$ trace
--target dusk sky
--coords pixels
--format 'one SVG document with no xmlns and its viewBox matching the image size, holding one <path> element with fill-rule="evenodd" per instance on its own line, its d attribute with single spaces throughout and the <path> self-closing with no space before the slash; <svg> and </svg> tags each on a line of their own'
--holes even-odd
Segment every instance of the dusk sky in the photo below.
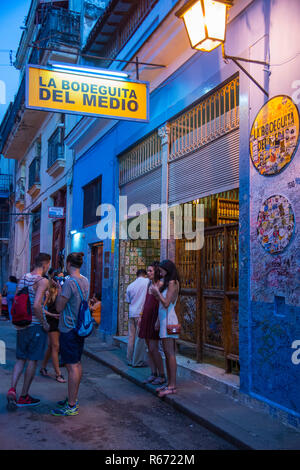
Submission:
<svg viewBox="0 0 300 470">
<path fill-rule="evenodd" d="M 13 49 L 13 60 L 17 50 L 22 31 L 19 27 L 24 26 L 24 20 L 28 12 L 30 4 L 30 0 L 15 0 L 5 1 L 1 0 L 0 30 L 1 32 L 0 39 L 0 79 L 5 83 L 6 91 L 5 104 L 2 104 L 2 96 L 0 102 L 0 121 L 2 120 L 10 101 L 13 101 L 14 96 L 18 89 L 19 79 L 19 71 L 12 66 L 10 66 L 9 54 L 9 50 Z"/>
</svg>

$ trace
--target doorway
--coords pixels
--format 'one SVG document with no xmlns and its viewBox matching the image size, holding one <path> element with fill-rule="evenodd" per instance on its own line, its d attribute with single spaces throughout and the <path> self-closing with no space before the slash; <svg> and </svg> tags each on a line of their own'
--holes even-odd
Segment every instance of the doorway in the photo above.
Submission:
<svg viewBox="0 0 300 470">
<path fill-rule="evenodd" d="M 95 294 L 99 294 L 102 298 L 102 287 L 103 265 L 103 242 L 91 246 L 91 264 L 90 287 L 90 298 Z"/>
</svg>

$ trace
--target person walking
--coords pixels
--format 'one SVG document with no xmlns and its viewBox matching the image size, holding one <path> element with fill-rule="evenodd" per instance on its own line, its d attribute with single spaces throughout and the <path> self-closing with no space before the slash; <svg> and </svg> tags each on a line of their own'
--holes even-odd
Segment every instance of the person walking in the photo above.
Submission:
<svg viewBox="0 0 300 470">
<path fill-rule="evenodd" d="M 147 272 L 143 269 L 138 269 L 136 276 L 136 280 L 129 284 L 126 291 L 126 302 L 129 303 L 128 339 L 127 354 L 127 363 L 131 366 L 139 366 L 144 364 L 144 358 L 145 350 L 143 342 L 136 341 L 138 338 L 138 323 L 140 315 L 143 309 L 148 287 L 149 281 L 147 278 Z"/>
<path fill-rule="evenodd" d="M 59 324 L 59 318 L 60 316 L 56 310 L 55 305 L 58 292 L 58 288 L 56 282 L 50 278 L 49 285 L 49 289 L 46 294 L 45 311 L 46 319 L 50 327 L 48 334 L 48 348 L 45 354 L 41 369 L 40 370 L 40 374 L 45 377 L 49 377 L 49 375 L 46 367 L 50 358 L 52 358 L 52 361 L 56 376 L 56 381 L 60 383 L 66 383 L 66 381 L 61 373 L 59 365 L 59 338 L 60 334 L 58 326 Z"/>
<path fill-rule="evenodd" d="M 163 280 L 163 284 L 160 288 L 156 285 L 152 285 L 150 291 L 159 301 L 159 310 L 158 314 L 157 327 L 159 327 L 159 335 L 161 339 L 166 360 L 166 364 L 168 380 L 168 385 L 157 389 L 158 396 L 162 397 L 169 394 L 173 394 L 177 392 L 176 385 L 176 373 L 177 369 L 176 358 L 176 348 L 175 339 L 179 338 L 179 334 L 169 334 L 167 327 L 169 325 L 178 325 L 178 319 L 175 310 L 176 303 L 178 298 L 180 286 L 179 276 L 175 264 L 169 260 L 164 260 L 159 265 L 160 273 Z"/>
<path fill-rule="evenodd" d="M 67 269 L 68 275 L 62 287 L 57 281 L 58 295 L 56 301 L 56 309 L 60 316 L 59 321 L 61 362 L 65 364 L 68 372 L 68 397 L 64 400 L 58 403 L 58 408 L 52 410 L 51 414 L 55 416 L 72 416 L 77 415 L 79 411 L 78 398 L 78 392 L 82 376 L 82 370 L 81 357 L 83 352 L 84 342 L 84 337 L 78 335 L 74 327 L 77 323 L 80 308 L 82 299 L 88 299 L 89 287 L 88 279 L 80 274 L 80 270 L 82 266 L 84 253 L 80 252 L 73 252 L 68 255 L 67 260 Z"/>
<path fill-rule="evenodd" d="M 143 383 L 151 383 L 154 385 L 160 385 L 164 384 L 166 380 L 164 371 L 164 367 L 162 357 L 159 351 L 159 332 L 155 328 L 158 316 L 159 304 L 158 300 L 150 291 L 152 285 L 156 286 L 160 288 L 162 284 L 160 277 L 159 262 L 155 262 L 148 266 L 147 273 L 149 279 L 146 297 L 143 310 L 139 322 L 139 338 L 144 339 L 147 345 L 148 351 L 149 363 L 151 370 L 151 375 Z"/>
<path fill-rule="evenodd" d="M 17 287 L 18 282 L 15 276 L 10 276 L 8 281 L 5 286 L 5 290 L 7 298 L 7 304 L 8 308 L 9 320 L 12 321 L 11 312 L 11 310 L 13 302 Z"/>
<path fill-rule="evenodd" d="M 27 327 L 16 327 L 17 331 L 16 355 L 17 361 L 14 367 L 12 376 L 11 387 L 7 394 L 7 406 L 8 410 L 13 410 L 17 407 L 33 406 L 39 404 L 40 400 L 29 395 L 29 390 L 34 379 L 38 361 L 43 359 L 45 350 L 49 326 L 43 315 L 43 305 L 45 293 L 48 288 L 48 279 L 44 277 L 49 269 L 51 258 L 49 254 L 44 253 L 41 253 L 35 258 L 33 271 L 26 274 L 20 281 L 17 287 L 17 292 L 25 287 L 28 287 L 29 298 L 32 315 L 32 321 Z M 18 400 L 16 391 L 17 385 L 27 362 L 27 367 L 24 376 L 24 380 L 21 394 Z"/>
</svg>

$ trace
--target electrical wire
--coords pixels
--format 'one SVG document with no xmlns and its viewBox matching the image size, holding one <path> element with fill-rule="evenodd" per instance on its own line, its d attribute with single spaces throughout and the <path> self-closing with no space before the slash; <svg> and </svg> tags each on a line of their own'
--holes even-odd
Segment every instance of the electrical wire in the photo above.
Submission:
<svg viewBox="0 0 300 470">
<path fill-rule="evenodd" d="M 298 52 L 292 57 L 280 63 L 276 64 L 270 64 L 270 67 L 275 67 L 284 65 L 290 62 L 296 58 L 296 57 L 300 55 L 300 51 Z"/>
</svg>

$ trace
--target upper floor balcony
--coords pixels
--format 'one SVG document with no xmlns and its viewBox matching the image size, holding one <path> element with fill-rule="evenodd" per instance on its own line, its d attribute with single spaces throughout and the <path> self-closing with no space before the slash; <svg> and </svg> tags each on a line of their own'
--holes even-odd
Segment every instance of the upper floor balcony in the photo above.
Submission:
<svg viewBox="0 0 300 470">
<path fill-rule="evenodd" d="M 3 198 L 8 198 L 13 188 L 13 179 L 12 175 L 6 174 L 0 174 L 0 197 Z"/>
<path fill-rule="evenodd" d="M 32 198 L 34 198 L 39 194 L 41 186 L 40 181 L 40 157 L 35 157 L 29 166 L 29 173 L 28 188 L 28 192 Z"/>
<path fill-rule="evenodd" d="M 32 64 L 45 64 L 49 58 L 55 61 L 69 62 L 74 63 L 77 59 L 77 55 L 80 45 L 80 14 L 63 8 L 58 8 L 48 7 L 43 10 L 41 18 L 41 22 L 31 55 L 29 61 Z"/>
<path fill-rule="evenodd" d="M 158 0 L 110 0 L 105 10 L 99 18 L 88 37 L 82 52 L 92 55 L 112 58 L 116 57 L 148 15 Z M 109 59 L 106 61 L 102 61 L 102 66 L 108 66 L 110 63 Z"/>
<path fill-rule="evenodd" d="M 56 8 L 49 6 L 43 10 L 43 16 L 41 17 L 37 36 L 35 42 L 35 47 L 31 47 L 31 42 L 28 43 L 27 48 L 32 53 L 25 59 L 18 50 L 16 65 L 17 68 L 21 68 L 27 62 L 34 64 L 45 64 L 49 59 L 58 62 L 76 62 L 80 43 L 80 14 L 68 10 L 64 8 Z M 0 151 L 7 158 L 21 159 L 47 116 L 47 112 L 34 110 L 25 108 L 25 77 L 24 74 L 14 101 L 9 106 L 5 116 L 0 126 Z M 19 47 L 19 50 L 25 40 L 23 36 Z"/>
</svg>

